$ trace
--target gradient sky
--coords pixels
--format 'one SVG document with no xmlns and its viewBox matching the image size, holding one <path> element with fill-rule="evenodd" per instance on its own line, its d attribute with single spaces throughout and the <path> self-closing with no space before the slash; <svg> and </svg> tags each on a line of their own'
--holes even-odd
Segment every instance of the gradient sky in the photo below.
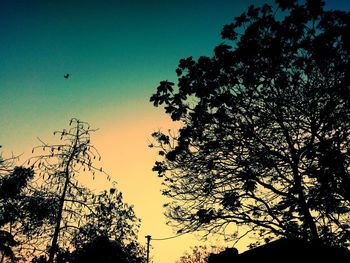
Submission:
<svg viewBox="0 0 350 263">
<path fill-rule="evenodd" d="M 102 166 L 118 183 L 118 189 L 123 192 L 126 201 L 135 206 L 135 211 L 142 220 L 140 242 L 145 242 L 144 236 L 149 234 L 156 239 L 171 236 L 175 233 L 165 225 L 162 206 L 164 200 L 160 193 L 160 181 L 151 170 L 157 154 L 146 146 L 152 132 L 159 129 L 167 129 L 174 126 L 161 109 L 156 109 L 148 101 L 160 80 L 176 81 L 175 70 L 179 59 L 190 56 L 211 55 L 214 47 L 221 42 L 220 33 L 222 26 L 230 22 L 234 16 L 241 14 L 251 4 L 260 4 L 273 1 L 256 0 L 238 1 L 213 0 L 145 1 L 138 0 L 112 1 L 65 0 L 35 1 L 0 0 L 0 116 L 1 124 L 0 143 L 5 154 L 23 154 L 21 161 L 30 153 L 31 147 L 39 144 L 37 137 L 49 142 L 53 140 L 52 131 L 67 127 L 70 118 L 75 117 L 87 122 L 100 130 L 91 138 L 103 157 Z M 155 263 L 174 262 L 189 246 L 200 243 L 194 236 L 187 235 L 167 241 L 152 241 L 151 254 Z M 350 0 L 328 0 L 326 8 L 350 10 Z M 104 184 L 95 182 L 93 188 L 100 189 Z M 67 73 L 72 74 L 68 81 L 62 76 Z"/>
</svg>

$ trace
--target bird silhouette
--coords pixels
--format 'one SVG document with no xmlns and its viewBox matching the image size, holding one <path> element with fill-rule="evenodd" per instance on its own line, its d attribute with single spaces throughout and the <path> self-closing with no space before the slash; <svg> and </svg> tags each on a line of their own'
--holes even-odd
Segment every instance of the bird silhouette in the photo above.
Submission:
<svg viewBox="0 0 350 263">
<path fill-rule="evenodd" d="M 71 74 L 68 74 L 64 75 L 64 78 L 68 79 L 70 75 Z"/>
</svg>

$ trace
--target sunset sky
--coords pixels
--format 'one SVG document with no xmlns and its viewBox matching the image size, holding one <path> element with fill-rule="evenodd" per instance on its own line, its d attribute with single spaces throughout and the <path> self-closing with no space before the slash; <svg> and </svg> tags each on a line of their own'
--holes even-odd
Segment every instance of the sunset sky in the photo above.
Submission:
<svg viewBox="0 0 350 263">
<path fill-rule="evenodd" d="M 259 5 L 274 1 L 258 0 L 235 1 L 231 0 L 178 0 L 152 0 L 148 1 L 136 0 L 125 1 L 81 0 L 0 0 L 0 114 L 1 126 L 0 141 L 4 155 L 21 155 L 20 163 L 29 155 L 32 147 L 39 144 L 38 137 L 48 142 L 54 140 L 52 132 L 67 127 L 70 119 L 74 117 L 87 122 L 99 129 L 92 137 L 93 144 L 98 148 L 103 159 L 101 163 L 104 168 L 118 184 L 118 189 L 123 192 L 125 201 L 134 205 L 137 216 L 141 218 L 140 242 L 145 244 L 145 235 L 150 235 L 154 238 L 172 237 L 175 232 L 165 224 L 162 205 L 164 201 L 160 193 L 160 181 L 151 170 L 154 162 L 157 158 L 155 151 L 146 147 L 153 131 L 176 127 L 161 109 L 154 108 L 148 100 L 162 79 L 176 82 L 175 70 L 180 59 L 190 56 L 211 55 L 214 47 L 221 42 L 220 32 L 223 25 L 231 22 L 234 17 L 242 13 L 251 4 Z M 173 263 L 191 246 L 201 243 L 194 235 L 187 235 L 164 241 L 152 241 L 151 255 L 155 263 Z M 328 0 L 326 9 L 350 10 L 350 0 Z M 94 183 L 91 187 L 97 190 L 104 188 L 103 180 Z M 71 74 L 69 80 L 62 77 L 67 73 Z"/>
</svg>

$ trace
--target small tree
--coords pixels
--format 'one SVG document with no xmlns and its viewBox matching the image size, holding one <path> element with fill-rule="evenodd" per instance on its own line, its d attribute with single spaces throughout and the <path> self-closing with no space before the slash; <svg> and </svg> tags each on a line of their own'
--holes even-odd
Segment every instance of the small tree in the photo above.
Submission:
<svg viewBox="0 0 350 263">
<path fill-rule="evenodd" d="M 200 246 L 196 246 L 192 247 L 190 252 L 185 252 L 184 256 L 179 257 L 181 258 L 175 262 L 177 263 L 205 263 L 208 261 L 208 257 L 213 253 L 217 253 L 222 252 L 223 248 L 217 246 L 213 246 L 201 245 Z"/>
<path fill-rule="evenodd" d="M 121 243 L 117 241 L 113 241 L 104 236 L 96 237 L 89 242 L 84 244 L 83 246 L 72 253 L 72 258 L 70 262 L 73 263 L 96 262 L 112 263 L 116 262 L 125 263 L 140 263 L 145 262 L 142 254 L 135 254 L 134 251 L 130 250 Z"/>
<path fill-rule="evenodd" d="M 322 0 L 307 0 L 303 5 L 294 0 L 288 1 L 276 0 L 277 8 L 268 5 L 258 8 L 252 6 L 232 23 L 223 28 L 222 35 L 226 42 L 216 47 L 212 57 L 189 58 L 180 60 L 178 70 L 178 89 L 174 88 L 174 83 L 163 81 L 151 99 L 155 106 L 163 105 L 174 121 L 180 121 L 182 125 L 178 134 L 154 133 L 162 160 L 155 163 L 154 169 L 165 180 L 163 194 L 174 200 L 168 206 L 167 215 L 175 227 L 188 231 L 205 230 L 209 233 L 224 233 L 229 224 L 237 226 L 241 230 L 230 234 L 238 240 L 237 234 L 244 236 L 247 231 L 255 234 L 257 238 L 296 237 L 346 247 L 350 240 L 350 156 L 349 152 L 350 132 L 350 13 L 340 11 L 324 11 Z"/>
<path fill-rule="evenodd" d="M 72 243 L 78 251 L 83 250 L 84 247 L 89 247 L 89 244 L 95 244 L 96 240 L 106 239 L 115 244 L 125 253 L 127 260 L 129 257 L 129 262 L 134 262 L 136 259 L 141 260 L 144 256 L 144 251 L 137 240 L 137 236 L 141 220 L 136 217 L 133 207 L 123 202 L 122 193 L 117 191 L 117 189 L 113 187 L 109 191 L 105 191 L 99 195 L 96 195 L 97 203 L 93 205 L 78 229 L 75 231 Z"/>
</svg>

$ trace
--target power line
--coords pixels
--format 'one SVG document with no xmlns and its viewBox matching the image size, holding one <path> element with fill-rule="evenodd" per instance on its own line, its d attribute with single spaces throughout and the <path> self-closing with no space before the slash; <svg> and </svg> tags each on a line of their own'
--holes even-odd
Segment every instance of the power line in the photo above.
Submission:
<svg viewBox="0 0 350 263">
<path fill-rule="evenodd" d="M 151 240 L 160 241 L 167 240 L 171 239 L 176 238 L 185 234 L 187 234 L 187 232 L 186 232 L 184 233 L 183 233 L 173 236 L 162 238 L 151 238 Z"/>
</svg>

